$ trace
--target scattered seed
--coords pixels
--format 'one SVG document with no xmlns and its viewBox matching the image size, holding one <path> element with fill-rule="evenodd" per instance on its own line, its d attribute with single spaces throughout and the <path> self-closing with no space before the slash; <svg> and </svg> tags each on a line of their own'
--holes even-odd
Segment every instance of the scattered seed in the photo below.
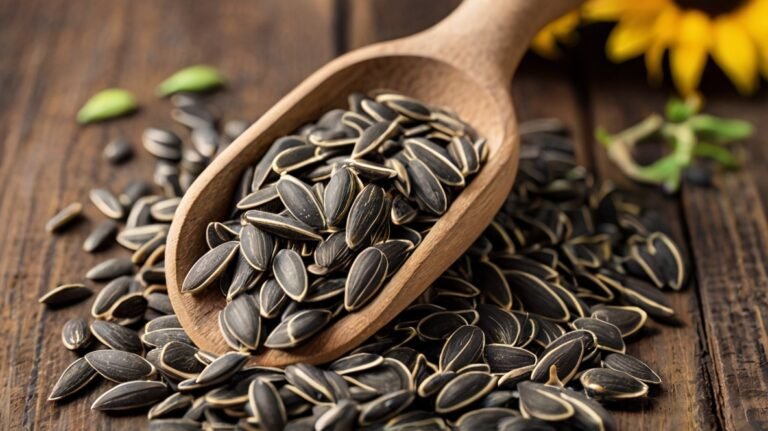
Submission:
<svg viewBox="0 0 768 431">
<path fill-rule="evenodd" d="M 92 335 L 87 323 L 83 318 L 74 318 L 67 321 L 62 328 L 62 344 L 68 349 L 74 351 L 81 349 L 88 346 L 92 340 Z"/>
<path fill-rule="evenodd" d="M 45 230 L 50 233 L 60 231 L 70 224 L 79 217 L 82 211 L 82 205 L 76 202 L 68 205 L 46 222 Z"/>
<path fill-rule="evenodd" d="M 150 406 L 162 400 L 168 395 L 169 389 L 165 383 L 157 381 L 130 381 L 121 383 L 105 392 L 93 402 L 91 409 L 108 412 L 137 409 L 138 408 Z"/>
<path fill-rule="evenodd" d="M 51 306 L 59 306 L 71 304 L 79 302 L 92 295 L 94 291 L 82 284 L 75 283 L 73 284 L 63 284 L 51 290 L 39 298 L 38 302 L 44 304 Z"/>
<path fill-rule="evenodd" d="M 71 396 L 83 388 L 95 378 L 98 374 L 87 362 L 84 358 L 78 358 L 66 368 L 55 384 L 48 398 L 49 401 L 56 401 Z"/>
</svg>

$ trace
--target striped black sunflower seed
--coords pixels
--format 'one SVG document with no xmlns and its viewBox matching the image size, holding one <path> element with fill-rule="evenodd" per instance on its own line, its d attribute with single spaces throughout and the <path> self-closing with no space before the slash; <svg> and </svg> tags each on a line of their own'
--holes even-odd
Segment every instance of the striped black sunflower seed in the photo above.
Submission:
<svg viewBox="0 0 768 431">
<path fill-rule="evenodd" d="M 145 379 L 151 377 L 155 372 L 154 366 L 148 362 L 142 357 L 136 354 L 124 351 L 114 350 L 96 350 L 86 354 L 85 358 L 92 368 L 98 372 L 103 377 L 109 380 L 119 383 L 135 380 Z"/>
<path fill-rule="evenodd" d="M 169 389 L 165 383 L 158 381 L 151 381 L 140 380 L 121 383 L 105 392 L 93 402 L 91 409 L 100 411 L 109 412 L 129 410 L 150 406 L 160 401 L 168 395 Z"/>
<path fill-rule="evenodd" d="M 63 284 L 49 291 L 39 298 L 37 302 L 56 307 L 76 303 L 81 301 L 89 297 L 93 294 L 93 291 L 85 285 L 77 283 L 73 283 L 69 284 Z"/>
<path fill-rule="evenodd" d="M 98 374 L 88 363 L 84 358 L 78 358 L 65 369 L 55 384 L 48 398 L 49 401 L 56 401 L 70 396 L 76 393 L 90 383 Z"/>
<path fill-rule="evenodd" d="M 118 225 L 112 220 L 105 220 L 96 226 L 86 238 L 83 243 L 83 250 L 87 252 L 93 252 L 105 247 L 107 243 L 114 239 L 118 229 Z"/>
<path fill-rule="evenodd" d="M 75 221 L 82 213 L 82 204 L 76 202 L 71 204 L 70 204 L 61 210 L 46 222 L 45 230 L 50 233 L 56 232 L 62 230 L 71 223 Z"/>
<path fill-rule="evenodd" d="M 62 343 L 67 349 L 75 351 L 88 346 L 93 338 L 87 322 L 81 318 L 74 318 L 67 321 L 62 328 Z"/>
</svg>

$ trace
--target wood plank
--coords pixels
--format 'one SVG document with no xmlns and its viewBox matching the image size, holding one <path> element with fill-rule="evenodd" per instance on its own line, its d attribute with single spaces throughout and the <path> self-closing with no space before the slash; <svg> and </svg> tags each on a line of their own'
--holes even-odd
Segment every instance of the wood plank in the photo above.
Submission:
<svg viewBox="0 0 768 431">
<path fill-rule="evenodd" d="M 768 132 L 762 125 L 768 116 L 768 92 L 764 91 L 751 99 L 736 98 L 728 94 L 710 95 L 707 100 L 707 111 L 726 117 L 742 118 L 753 122 L 757 127 L 757 134 L 748 141 L 743 153 L 745 165 L 740 171 L 720 176 L 717 188 L 710 189 L 690 187 L 683 190 L 683 213 L 688 225 L 696 262 L 701 300 L 711 356 L 713 360 L 715 381 L 721 405 L 718 413 L 726 430 L 763 430 L 768 428 L 768 337 L 768 211 L 768 178 L 765 174 Z"/>
<path fill-rule="evenodd" d="M 710 365 L 697 282 L 693 275 L 686 290 L 666 293 L 681 322 L 680 326 L 672 327 L 653 323 L 650 330 L 655 334 L 630 345 L 628 351 L 635 354 L 659 371 L 665 382 L 659 395 L 635 411 L 629 411 L 620 416 L 620 428 L 630 427 L 638 422 L 642 423 L 642 429 L 673 429 L 698 430 L 715 429 L 719 427 L 711 385 Z M 666 100 L 666 91 L 648 89 L 642 69 L 635 64 L 617 66 L 609 64 L 592 53 L 582 52 L 579 63 L 583 66 L 581 74 L 587 86 L 589 116 L 593 119 L 593 127 L 602 126 L 614 133 L 638 122 L 651 113 L 662 111 Z M 595 167 L 601 177 L 612 180 L 622 188 L 632 192 L 632 199 L 639 199 L 643 206 L 657 211 L 669 235 L 683 247 L 683 253 L 690 259 L 691 251 L 687 243 L 688 233 L 681 217 L 681 207 L 678 198 L 666 196 L 656 188 L 639 185 L 630 181 L 610 162 L 605 152 L 592 139 Z M 589 46 L 589 41 L 585 41 L 583 46 Z"/>
<path fill-rule="evenodd" d="M 60 372 L 76 357 L 61 346 L 59 329 L 68 318 L 87 315 L 91 302 L 52 312 L 38 305 L 37 298 L 58 282 L 79 281 L 87 268 L 101 260 L 120 253 L 115 249 L 91 257 L 80 250 L 80 244 L 90 228 L 101 218 L 86 200 L 88 190 L 95 185 L 103 185 L 117 191 L 134 176 L 146 177 L 152 170 L 151 158 L 140 149 L 139 136 L 145 126 L 173 126 L 168 114 L 170 104 L 154 97 L 154 86 L 178 68 L 202 62 L 218 66 L 230 79 L 230 90 L 213 97 L 213 103 L 224 115 L 252 120 L 316 68 L 334 56 L 334 0 L 262 1 L 231 0 L 224 2 L 173 0 L 154 2 L 85 0 L 73 8 L 71 2 L 60 0 L 2 1 L 0 5 L 0 128 L 0 180 L 4 186 L 0 199 L 0 269 L 2 330 L 6 337 L 0 356 L 0 421 L 5 429 L 43 429 L 47 430 L 98 429 L 131 430 L 144 427 L 145 419 L 140 416 L 110 417 L 89 411 L 90 404 L 108 385 L 96 385 L 84 396 L 56 407 L 45 400 Z M 109 86 L 121 86 L 134 91 L 144 107 L 138 115 L 104 125 L 79 127 L 73 120 L 79 105 L 96 91 Z M 49 236 L 42 230 L 46 219 L 72 200 L 84 202 L 88 219 L 61 236 Z M 108 139 L 119 135 L 130 137 L 140 157 L 117 170 L 101 162 L 101 150 Z"/>
</svg>

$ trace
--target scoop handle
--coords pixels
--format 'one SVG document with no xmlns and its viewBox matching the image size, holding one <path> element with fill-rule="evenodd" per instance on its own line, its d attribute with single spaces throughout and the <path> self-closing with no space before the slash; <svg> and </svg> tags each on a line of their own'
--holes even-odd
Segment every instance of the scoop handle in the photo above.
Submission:
<svg viewBox="0 0 768 431">
<path fill-rule="evenodd" d="M 516 68 L 534 36 L 543 26 L 579 6 L 584 0 L 464 0 L 451 14 L 434 26 L 420 33 L 403 40 L 403 45 L 415 53 L 419 52 L 440 58 L 475 75 L 479 79 L 489 84 L 508 86 Z"/>
</svg>

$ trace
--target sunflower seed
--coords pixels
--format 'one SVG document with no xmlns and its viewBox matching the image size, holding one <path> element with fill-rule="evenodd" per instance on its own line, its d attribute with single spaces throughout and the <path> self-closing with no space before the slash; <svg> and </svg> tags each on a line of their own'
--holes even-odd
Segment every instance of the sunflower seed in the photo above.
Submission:
<svg viewBox="0 0 768 431">
<path fill-rule="evenodd" d="M 224 271 L 229 263 L 237 255 L 239 248 L 239 243 L 235 241 L 230 241 L 220 245 L 206 253 L 196 261 L 185 277 L 181 290 L 183 292 L 195 292 L 203 289 L 215 281 Z"/>
<path fill-rule="evenodd" d="M 257 227 L 280 237 L 292 240 L 321 240 L 322 238 L 312 227 L 290 217 L 279 215 L 257 210 L 249 210 L 244 215 L 245 219 L 250 223 Z"/>
<path fill-rule="evenodd" d="M 114 221 L 110 220 L 105 220 L 95 227 L 84 241 L 83 244 L 83 250 L 87 252 L 93 252 L 104 247 L 107 243 L 115 237 L 118 227 Z"/>
<path fill-rule="evenodd" d="M 634 334 L 643 327 L 647 319 L 647 313 L 638 307 L 626 306 L 600 306 L 599 308 L 595 307 L 592 312 L 591 317 L 606 322 L 611 323 L 620 329 L 623 337 L 627 337 Z"/>
<path fill-rule="evenodd" d="M 332 314 L 330 310 L 316 309 L 310 309 L 297 312 L 291 315 L 286 319 L 279 323 L 271 332 L 264 343 L 265 346 L 271 348 L 286 348 L 293 347 L 310 337 L 322 329 L 332 319 Z"/>
<path fill-rule="evenodd" d="M 318 417 L 314 425 L 314 430 L 319 431 L 329 431 L 353 429 L 358 416 L 358 407 L 356 403 L 348 399 L 343 399 L 334 405 L 324 413 Z"/>
<path fill-rule="evenodd" d="M 188 344 L 193 344 L 186 333 L 183 329 L 169 328 L 167 329 L 161 329 L 142 334 L 141 340 L 146 344 L 153 347 L 161 347 L 170 342 L 176 341 Z"/>
<path fill-rule="evenodd" d="M 362 157 L 367 154 L 375 150 L 388 139 L 395 135 L 399 129 L 399 124 L 394 121 L 380 121 L 373 124 L 364 130 L 356 141 L 351 153 L 351 157 L 356 158 Z"/>
<path fill-rule="evenodd" d="M 276 185 L 270 184 L 243 197 L 236 205 L 237 209 L 244 210 L 255 209 L 269 205 L 275 202 L 279 199 L 278 191 Z"/>
<path fill-rule="evenodd" d="M 61 230 L 73 222 L 81 215 L 82 209 L 82 205 L 76 202 L 71 204 L 70 204 L 61 210 L 46 222 L 45 228 L 47 232 L 51 233 L 56 232 Z"/>
<path fill-rule="evenodd" d="M 628 374 L 641 382 L 648 384 L 658 385 L 663 382 L 656 372 L 652 370 L 649 366 L 640 360 L 632 356 L 620 353 L 612 353 L 603 358 L 603 363 L 604 367 L 623 372 Z"/>
<path fill-rule="evenodd" d="M 643 397 L 647 395 L 649 388 L 646 384 L 636 379 L 630 375 L 624 372 L 606 368 L 593 368 L 582 373 L 579 379 L 587 395 L 591 398 L 604 401 L 616 401 Z"/>
<path fill-rule="evenodd" d="M 160 352 L 158 367 L 163 371 L 171 375 L 181 379 L 187 379 L 196 378 L 199 373 L 204 369 L 204 364 L 195 358 L 195 354 L 199 352 L 196 348 L 186 343 L 177 341 L 171 341 L 163 346 Z"/>
<path fill-rule="evenodd" d="M 345 287 L 344 300 L 344 306 L 347 311 L 354 311 L 364 306 L 369 302 L 382 286 L 386 276 L 388 265 L 386 255 L 379 248 L 369 247 L 359 253 L 353 262 L 350 268 Z"/>
<path fill-rule="evenodd" d="M 384 190 L 376 185 L 370 184 L 362 189 L 360 193 L 356 196 L 352 204 L 347 218 L 346 235 L 347 246 L 351 249 L 355 250 L 362 246 L 370 236 L 379 226 L 380 215 L 386 204 L 386 199 Z"/>
<path fill-rule="evenodd" d="M 471 431 L 481 429 L 497 429 L 497 425 L 504 419 L 517 416 L 518 412 L 512 409 L 495 407 L 489 408 L 486 407 L 463 414 L 457 421 L 456 424 L 458 431 Z"/>
<path fill-rule="evenodd" d="M 108 347 L 115 350 L 121 350 L 137 354 L 143 352 L 143 348 L 141 340 L 136 332 L 131 329 L 123 327 L 115 323 L 101 320 L 96 320 L 91 323 L 90 328 L 93 335 L 102 343 Z"/>
<path fill-rule="evenodd" d="M 309 288 L 307 272 L 300 255 L 296 251 L 288 249 L 282 249 L 275 256 L 272 267 L 276 282 L 291 299 L 298 302 L 302 302 L 306 296 Z"/>
<path fill-rule="evenodd" d="M 410 160 L 406 168 L 411 182 L 414 194 L 429 212 L 437 215 L 441 215 L 446 212 L 448 205 L 448 197 L 445 190 L 433 172 L 429 169 L 425 163 L 418 159 Z"/>
<path fill-rule="evenodd" d="M 584 355 L 584 345 L 581 339 L 575 339 L 564 343 L 555 345 L 551 348 L 545 349 L 540 356 L 538 362 L 532 371 L 531 380 L 535 382 L 547 382 L 554 377 L 560 382 L 564 384 L 572 379 L 582 362 Z"/>
<path fill-rule="evenodd" d="M 89 194 L 90 199 L 94 206 L 106 216 L 113 219 L 120 219 L 124 217 L 125 213 L 124 209 L 118 198 L 109 191 L 102 188 L 91 190 Z"/>
<path fill-rule="evenodd" d="M 48 401 L 56 401 L 71 396 L 83 388 L 95 378 L 98 374 L 87 362 L 84 358 L 78 358 L 65 369 L 55 384 L 48 398 Z"/>
<path fill-rule="evenodd" d="M 135 380 L 145 379 L 152 376 L 155 372 L 154 366 L 138 355 L 133 353 L 116 350 L 96 350 L 86 354 L 85 359 L 91 366 L 95 370 L 103 377 L 109 380 L 119 383 Z"/>
<path fill-rule="evenodd" d="M 471 371 L 460 374 L 448 382 L 440 391 L 437 396 L 435 403 L 435 412 L 442 414 L 456 411 L 464 408 L 477 401 L 490 392 L 496 385 L 497 377 L 484 372 L 475 371 Z"/>
<path fill-rule="evenodd" d="M 415 393 L 411 390 L 404 389 L 383 395 L 361 406 L 359 414 L 358 423 L 363 426 L 381 422 L 393 417 L 408 407 L 415 400 Z"/>
<path fill-rule="evenodd" d="M 133 262 L 128 258 L 111 258 L 96 265 L 87 271 L 85 277 L 91 280 L 107 280 L 126 275 L 132 275 L 134 268 Z"/>
<path fill-rule="evenodd" d="M 261 329 L 261 323 L 258 304 L 253 296 L 245 294 L 246 295 L 240 295 L 226 305 L 222 312 L 225 325 L 228 327 L 231 333 L 238 341 L 251 350 L 257 350 L 260 341 Z"/>
<path fill-rule="evenodd" d="M 113 319 L 129 319 L 144 315 L 143 314 L 146 309 L 148 301 L 141 292 L 127 294 L 121 297 L 111 306 L 107 312 L 108 316 Z"/>
<path fill-rule="evenodd" d="M 269 431 L 276 431 L 283 430 L 287 420 L 287 413 L 280 395 L 274 385 L 268 381 L 264 379 L 257 378 L 250 383 L 248 390 L 248 401 L 251 408 L 258 419 L 260 428 Z"/>
<path fill-rule="evenodd" d="M 188 410 L 192 406 L 194 399 L 192 396 L 182 394 L 177 392 L 169 396 L 162 401 L 154 405 L 148 412 L 148 419 L 156 424 L 158 423 L 152 420 L 180 414 Z M 196 424 L 198 422 L 190 421 L 191 424 Z M 152 428 L 153 424 L 150 424 L 150 428 Z M 168 428 L 163 427 L 164 430 Z"/>
<path fill-rule="evenodd" d="M 150 213 L 152 217 L 156 220 L 160 222 L 169 222 L 173 220 L 173 217 L 179 204 L 181 199 L 176 197 L 159 201 L 151 205 L 150 209 Z"/>
<path fill-rule="evenodd" d="M 447 151 L 442 147 L 427 140 L 422 138 L 411 138 L 405 141 L 405 148 L 412 153 L 415 158 L 419 160 L 444 184 L 450 186 L 458 186 L 460 187 L 465 185 L 465 179 L 458 167 L 449 160 Z"/>
<path fill-rule="evenodd" d="M 310 226 L 321 229 L 325 227 L 326 221 L 321 204 L 314 193 L 305 183 L 290 175 L 282 175 L 276 186 L 277 193 L 283 204 L 291 215 L 296 219 Z"/>
<path fill-rule="evenodd" d="M 112 140 L 104 147 L 103 156 L 110 164 L 116 165 L 126 161 L 133 156 L 133 148 L 128 140 L 123 137 L 119 137 Z"/>
<path fill-rule="evenodd" d="M 157 381 L 130 381 L 121 383 L 107 391 L 97 398 L 92 404 L 91 409 L 101 411 L 110 412 L 135 409 L 150 406 L 160 401 L 168 395 L 169 388 L 165 383 Z"/>
<path fill-rule="evenodd" d="M 72 284 L 64 284 L 56 287 L 45 294 L 38 299 L 38 303 L 56 307 L 79 302 L 92 295 L 94 291 L 82 284 L 74 283 Z"/>
<path fill-rule="evenodd" d="M 229 352 L 216 359 L 205 367 L 195 380 L 196 384 L 209 386 L 226 380 L 239 371 L 246 363 L 248 356 L 238 352 Z"/>
<path fill-rule="evenodd" d="M 590 318 L 580 318 L 573 321 L 571 324 L 575 329 L 583 329 L 592 332 L 596 338 L 598 347 L 604 350 L 613 352 L 624 353 L 626 348 L 622 338 L 622 334 L 618 327 L 610 323 L 601 320 Z"/>
<path fill-rule="evenodd" d="M 485 336 L 482 330 L 475 326 L 461 326 L 454 331 L 448 338 L 442 348 L 439 359 L 439 367 L 441 371 L 456 371 L 467 365 L 475 362 L 482 356 L 485 343 Z"/>
<path fill-rule="evenodd" d="M 92 335 L 86 321 L 81 318 L 74 318 L 67 321 L 62 328 L 62 343 L 67 349 L 75 351 L 88 346 L 92 340 Z"/>
<path fill-rule="evenodd" d="M 331 177 L 325 189 L 323 202 L 324 212 L 327 218 L 327 224 L 330 226 L 338 226 L 346 217 L 358 192 L 359 181 L 355 174 L 348 168 L 344 167 L 335 172 Z"/>
<path fill-rule="evenodd" d="M 521 372 L 525 369 L 532 369 L 535 365 L 537 361 L 536 355 L 523 348 L 500 344 L 488 344 L 485 348 L 485 356 L 492 373 L 497 374 L 506 374 L 516 370 Z"/>
<path fill-rule="evenodd" d="M 574 416 L 575 410 L 571 404 L 558 396 L 555 390 L 548 386 L 538 383 L 528 381 L 520 383 L 518 387 L 520 394 L 520 410 L 524 418 L 533 418 L 549 422 L 560 422 L 568 419 Z"/>
<path fill-rule="evenodd" d="M 149 128 L 144 130 L 142 137 L 142 142 L 145 149 L 151 154 L 157 158 L 172 161 L 179 161 L 181 158 L 181 139 L 173 132 L 167 129 L 155 128 Z"/>
</svg>

